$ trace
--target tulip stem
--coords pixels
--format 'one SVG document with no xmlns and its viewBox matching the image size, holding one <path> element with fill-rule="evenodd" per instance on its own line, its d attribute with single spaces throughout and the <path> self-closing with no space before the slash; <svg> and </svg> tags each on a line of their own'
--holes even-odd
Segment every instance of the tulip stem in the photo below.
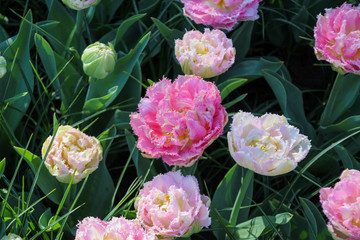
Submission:
<svg viewBox="0 0 360 240">
<path fill-rule="evenodd" d="M 239 212 L 241 207 L 247 191 L 253 178 L 254 172 L 250 170 L 247 170 L 245 175 L 246 176 L 242 178 L 242 184 L 241 188 L 240 188 L 236 198 L 235 201 L 232 211 L 231 210 L 230 220 L 229 220 L 231 225 L 234 226 L 236 225 Z"/>
<path fill-rule="evenodd" d="M 77 13 L 76 18 L 76 22 L 70 34 L 68 39 L 67 40 L 65 47 L 66 51 L 64 51 L 63 56 L 64 58 L 66 54 L 73 39 L 76 32 L 80 29 L 82 28 L 83 14 L 83 10 L 78 10 Z"/>
</svg>

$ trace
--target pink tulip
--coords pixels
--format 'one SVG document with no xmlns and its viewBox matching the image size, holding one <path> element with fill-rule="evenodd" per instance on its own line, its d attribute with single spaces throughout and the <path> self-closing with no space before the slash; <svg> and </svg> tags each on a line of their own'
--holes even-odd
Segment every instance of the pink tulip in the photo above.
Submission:
<svg viewBox="0 0 360 240">
<path fill-rule="evenodd" d="M 209 209 L 210 199 L 206 196 L 200 194 L 198 183 L 195 177 L 191 176 L 184 176 L 179 171 L 175 172 L 170 172 L 156 176 L 152 181 L 145 183 L 139 194 L 137 201 L 134 203 L 137 210 L 137 218 L 146 230 L 155 233 L 161 239 L 172 239 L 175 237 L 188 237 L 193 233 L 197 233 L 204 227 L 209 227 L 211 223 L 209 215 Z"/>
<path fill-rule="evenodd" d="M 184 15 L 189 17 L 198 24 L 209 25 L 217 29 L 222 29 L 231 30 L 235 24 L 239 21 L 244 21 L 255 20 L 259 18 L 257 11 L 259 4 L 262 0 L 181 0 L 182 3 L 184 3 Z"/>
<path fill-rule="evenodd" d="M 357 170 L 351 170 L 345 169 L 340 176 L 340 181 L 335 184 L 334 188 L 324 188 L 320 190 L 320 201 L 322 205 L 323 211 L 329 220 L 328 224 L 328 228 L 334 239 L 339 240 L 360 240 L 360 187 L 359 189 L 360 181 L 360 172 Z"/>
<path fill-rule="evenodd" d="M 259 174 L 270 176 L 274 176 L 287 173 L 295 169 L 298 163 L 305 158 L 311 147 L 310 142 L 306 136 L 299 133 L 299 129 L 293 126 L 289 125 L 285 117 L 274 114 L 266 114 L 260 117 L 256 117 L 250 113 L 240 111 L 240 112 L 234 115 L 231 130 L 228 134 L 228 142 L 230 154 L 237 163 L 241 166 L 250 169 Z"/>
<path fill-rule="evenodd" d="M 155 158 L 162 158 L 168 165 L 187 166 L 191 166 L 202 154 L 205 148 L 211 144 L 216 138 L 220 136 L 227 121 L 227 114 L 224 107 L 221 104 L 221 99 L 219 91 L 213 83 L 204 81 L 201 77 L 190 75 L 180 76 L 173 82 L 165 78 L 159 82 L 148 88 L 145 97 L 139 102 L 139 113 L 132 113 L 130 123 L 135 134 L 139 137 L 137 147 L 143 152 L 145 156 Z"/>
<path fill-rule="evenodd" d="M 227 38 L 223 32 L 219 30 L 212 30 L 206 29 L 204 34 L 198 31 L 189 31 L 185 33 L 182 40 L 178 39 L 175 42 L 175 51 L 176 57 L 180 63 L 183 71 L 186 74 L 193 74 L 205 78 L 213 77 L 221 74 L 228 70 L 235 61 L 235 48 L 233 47 L 232 40 Z"/>
<path fill-rule="evenodd" d="M 128 220 L 123 217 L 113 217 L 110 222 L 105 222 L 97 218 L 87 217 L 81 222 L 77 225 L 78 227 L 76 234 L 75 240 L 157 240 L 156 236 L 153 233 L 145 231 L 137 220 Z"/>
<path fill-rule="evenodd" d="M 344 3 L 342 6 L 335 9 L 325 9 L 326 13 L 323 15 L 318 15 L 317 25 L 314 29 L 315 46 L 314 50 L 317 58 L 320 60 L 325 60 L 332 64 L 334 69 L 342 73 L 347 72 L 356 74 L 360 74 L 360 37 L 359 39 L 360 31 L 360 7 L 355 7 L 350 4 Z"/>
<path fill-rule="evenodd" d="M 99 240 L 104 239 L 105 235 L 105 231 L 106 229 L 107 223 L 97 218 L 92 217 L 88 217 L 84 219 L 77 226 L 79 227 L 78 228 L 76 232 L 75 240 Z"/>
</svg>

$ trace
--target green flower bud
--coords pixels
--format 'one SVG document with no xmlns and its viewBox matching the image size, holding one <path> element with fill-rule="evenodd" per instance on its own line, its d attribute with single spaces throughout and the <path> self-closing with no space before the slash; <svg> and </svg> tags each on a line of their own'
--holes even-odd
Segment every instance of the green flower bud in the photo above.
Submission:
<svg viewBox="0 0 360 240">
<path fill-rule="evenodd" d="M 70 8 L 76 10 L 80 10 L 85 9 L 89 7 L 97 5 L 101 0 L 62 0 L 62 2 Z"/>
<path fill-rule="evenodd" d="M 83 69 L 86 74 L 94 78 L 103 79 L 114 70 L 115 65 L 117 57 L 117 54 L 110 42 L 108 46 L 102 43 L 97 42 L 88 46 L 84 51 L 81 57 L 83 64 Z"/>
<path fill-rule="evenodd" d="M 21 240 L 23 239 L 19 236 L 15 234 L 11 234 L 8 236 L 4 236 L 0 239 L 3 240 Z"/>
<path fill-rule="evenodd" d="M 0 78 L 1 78 L 6 74 L 7 70 L 6 65 L 7 67 L 7 63 L 4 57 L 2 56 L 0 56 Z"/>
</svg>

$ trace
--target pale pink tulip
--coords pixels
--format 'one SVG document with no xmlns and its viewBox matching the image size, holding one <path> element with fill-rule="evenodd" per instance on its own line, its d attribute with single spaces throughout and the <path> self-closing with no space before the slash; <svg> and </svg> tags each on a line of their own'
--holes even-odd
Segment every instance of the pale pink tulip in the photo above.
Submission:
<svg viewBox="0 0 360 240">
<path fill-rule="evenodd" d="M 123 217 L 117 218 L 118 217 L 113 217 L 106 227 L 106 231 L 104 240 L 155 240 L 157 239 L 154 234 L 150 232 L 146 232 L 142 227 L 138 220 L 128 220 Z"/>
<path fill-rule="evenodd" d="M 206 196 L 200 194 L 198 183 L 195 177 L 191 176 L 183 176 L 180 171 L 157 175 L 151 182 L 146 182 L 140 192 L 137 201 L 134 203 L 137 210 L 137 218 L 146 230 L 155 233 L 161 239 L 172 239 L 175 237 L 187 237 L 194 233 L 198 232 L 204 227 L 209 227 L 211 223 L 209 215 L 209 209 L 210 199 Z"/>
<path fill-rule="evenodd" d="M 92 217 L 88 217 L 84 219 L 77 225 L 78 228 L 76 232 L 75 240 L 100 240 L 104 239 L 105 235 L 105 231 L 107 226 L 107 223 L 97 218 Z"/>
<path fill-rule="evenodd" d="M 191 166 L 202 154 L 205 148 L 211 144 L 216 138 L 220 136 L 227 121 L 227 114 L 224 107 L 221 104 L 221 99 L 219 91 L 213 83 L 204 81 L 201 77 L 190 75 L 180 75 L 173 83 L 169 80 L 165 78 L 159 82 L 148 88 L 145 97 L 139 102 L 139 113 L 132 113 L 130 123 L 135 134 L 139 137 L 137 147 L 143 152 L 145 156 L 155 158 L 162 158 L 168 165 L 187 166 Z"/>
<path fill-rule="evenodd" d="M 298 163 L 305 158 L 311 147 L 310 142 L 306 136 L 299 133 L 299 129 L 289 124 L 284 116 L 280 116 L 275 114 L 266 114 L 260 117 L 256 117 L 250 113 L 240 111 L 240 112 L 234 115 L 231 130 L 228 134 L 228 142 L 230 154 L 239 165 L 262 175 L 273 176 L 287 173 L 295 169 Z"/>
<path fill-rule="evenodd" d="M 233 47 L 232 40 L 227 38 L 225 34 L 219 30 L 213 30 L 205 29 L 205 33 L 203 34 L 199 31 L 189 31 L 185 33 L 182 40 L 178 39 L 175 42 L 175 52 L 177 60 L 180 62 L 182 69 L 185 74 L 193 74 L 205 78 L 213 77 L 221 74 L 228 70 L 235 61 L 235 48 Z"/>
<path fill-rule="evenodd" d="M 342 6 L 334 9 L 325 9 L 326 13 L 323 15 L 318 15 L 317 25 L 314 29 L 315 48 L 314 48 L 316 56 L 319 60 L 325 60 L 332 64 L 333 68 L 337 71 L 342 73 L 347 72 L 356 74 L 360 74 L 360 7 L 355 7 L 350 4 L 344 3 Z"/>
<path fill-rule="evenodd" d="M 75 184 L 79 182 L 84 178 L 97 169 L 99 163 L 102 159 L 102 148 L 98 139 L 89 136 L 70 126 L 59 126 L 51 146 L 52 136 L 49 136 L 43 144 L 42 149 L 42 157 L 44 158 L 47 151 L 50 146 L 48 154 L 45 160 L 45 165 L 51 174 L 57 178 L 59 182 L 69 183 L 75 170 L 76 170 L 74 178 L 72 183 Z"/>
<path fill-rule="evenodd" d="M 329 220 L 328 224 L 328 228 L 335 240 L 360 240 L 360 172 L 357 170 L 351 170 L 345 169 L 340 176 L 340 181 L 335 184 L 334 188 L 324 188 L 320 190 L 320 201 L 322 205 L 323 211 Z"/>
<path fill-rule="evenodd" d="M 259 18 L 257 8 L 258 10 L 259 3 L 263 0 L 181 0 L 182 3 L 184 3 L 184 15 L 189 17 L 198 24 L 209 25 L 217 29 L 222 29 L 231 30 L 235 24 L 239 21 L 244 21 L 255 20 Z"/>
<path fill-rule="evenodd" d="M 75 240 L 157 240 L 156 236 L 150 232 L 146 232 L 142 227 L 138 220 L 128 220 L 123 217 L 113 217 L 110 222 L 105 222 L 97 218 L 92 217 L 88 217 L 84 219 L 77 225 L 78 227 L 76 234 Z"/>
</svg>

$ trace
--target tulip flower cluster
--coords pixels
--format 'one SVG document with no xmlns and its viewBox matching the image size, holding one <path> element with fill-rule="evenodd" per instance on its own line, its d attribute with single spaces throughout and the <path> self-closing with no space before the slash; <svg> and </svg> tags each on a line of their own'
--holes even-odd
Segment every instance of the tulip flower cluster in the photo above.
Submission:
<svg viewBox="0 0 360 240">
<path fill-rule="evenodd" d="M 170 166 L 191 167 L 203 154 L 204 150 L 214 142 L 223 132 L 228 120 L 228 114 L 221 102 L 220 92 L 214 83 L 203 79 L 217 76 L 228 70 L 235 61 L 235 49 L 232 42 L 221 29 L 231 30 L 240 21 L 257 20 L 260 0 L 180 0 L 184 5 L 184 14 L 196 23 L 211 26 L 216 30 L 205 28 L 205 32 L 195 31 L 187 31 L 182 38 L 175 41 L 175 54 L 185 75 L 179 75 L 173 82 L 165 77 L 148 88 L 138 107 L 139 111 L 130 114 L 130 125 L 138 139 L 137 146 L 146 158 L 160 158 Z M 136 220 L 114 217 L 109 223 L 93 217 L 85 218 L 79 223 L 75 239 L 112 239 L 139 240 L 172 239 L 178 237 L 188 237 L 211 224 L 209 213 L 210 197 L 201 194 L 198 182 L 194 176 L 183 176 L 179 170 L 158 175 L 144 184 L 135 202 Z M 267 114 L 257 117 L 250 113 L 240 111 L 234 115 L 230 130 L 227 134 L 230 155 L 241 166 L 262 175 L 273 176 L 289 173 L 306 157 L 311 148 L 310 140 L 295 127 L 289 124 L 284 116 L 273 114 Z M 360 8 L 344 3 L 341 7 L 326 10 L 325 16 L 319 15 L 314 32 L 316 57 L 330 62 L 338 72 L 360 74 Z M 43 144 L 42 155 L 49 172 L 61 182 L 66 183 L 74 176 L 73 183 L 77 183 L 94 171 L 102 159 L 102 148 L 99 141 L 69 126 L 60 126 L 55 136 L 49 136 Z M 356 170 L 345 170 L 334 188 L 325 188 L 320 190 L 320 199 L 325 215 L 329 218 L 328 228 L 334 239 L 360 239 L 360 190 L 360 172 Z M 86 48 L 81 57 L 85 74 L 98 79 L 103 79 L 114 70 L 117 56 L 113 46 L 96 42 Z M 70 8 L 78 10 L 99 4 L 99 0 L 76 1 L 62 0 Z M 6 72 L 6 60 L 0 56 L 0 79 Z"/>
<path fill-rule="evenodd" d="M 184 176 L 179 172 L 168 172 L 168 173 L 156 176 L 152 181 L 145 183 L 143 189 L 141 189 L 135 205 L 137 212 L 137 218 L 134 220 L 128 220 L 114 217 L 111 221 L 105 222 L 97 218 L 88 217 L 78 224 L 75 240 L 79 240 L 96 239 L 101 240 L 112 239 L 135 240 L 143 240 L 172 239 L 176 237 L 187 237 L 194 233 L 198 232 L 204 227 L 209 227 L 211 222 L 209 215 L 209 209 L 210 199 L 204 195 L 200 195 L 199 185 L 195 177 L 191 176 Z"/>
</svg>

